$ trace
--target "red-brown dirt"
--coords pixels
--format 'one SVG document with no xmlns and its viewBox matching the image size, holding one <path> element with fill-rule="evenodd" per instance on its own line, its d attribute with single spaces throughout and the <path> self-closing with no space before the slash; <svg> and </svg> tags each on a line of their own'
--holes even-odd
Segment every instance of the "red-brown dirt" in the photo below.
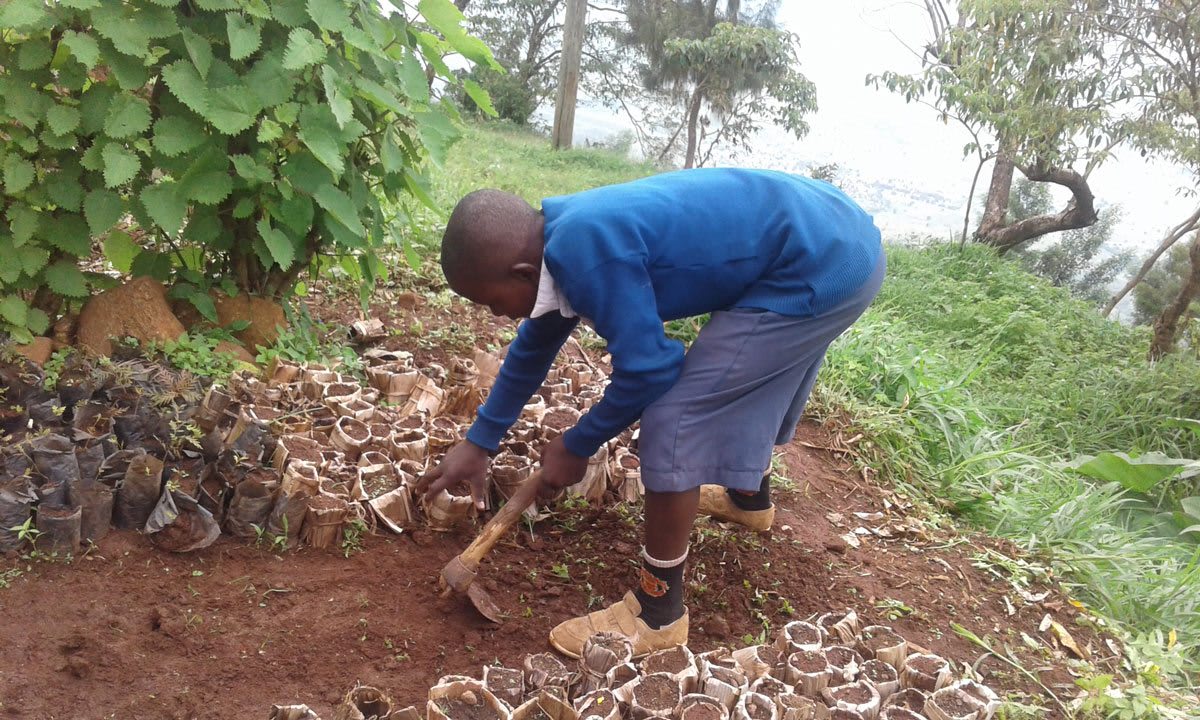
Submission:
<svg viewBox="0 0 1200 720">
<path fill-rule="evenodd" d="M 619 598 L 631 579 L 639 545 L 636 515 L 610 507 L 565 509 L 530 532 L 525 528 L 499 545 L 481 571 L 480 580 L 511 618 L 498 629 L 484 622 L 462 598 L 439 598 L 435 582 L 440 569 L 470 541 L 470 532 L 367 536 L 359 553 L 305 550 L 279 555 L 230 538 L 197 553 L 174 555 L 160 551 L 133 532 L 112 532 L 96 549 L 72 563 L 0 561 L 9 587 L 0 589 L 6 641 L 0 648 L 0 718 L 236 718 L 264 716 L 272 703 L 304 702 L 325 715 L 355 682 L 379 686 L 403 704 L 422 703 L 427 687 L 447 672 L 479 675 L 481 666 L 496 660 L 515 668 L 526 653 L 545 651 L 547 630 L 572 615 Z M 1074 609 L 1058 596 L 1028 607 L 1008 584 L 972 566 L 972 556 L 993 543 L 968 536 L 865 540 L 859 549 L 847 547 L 826 515 L 881 511 L 884 494 L 827 453 L 804 446 L 828 444 L 822 429 L 807 425 L 783 458 L 791 477 L 807 485 L 803 490 L 780 494 L 776 530 L 766 535 L 727 529 L 704 519 L 697 523 L 688 573 L 693 650 L 744 644 L 743 635 L 760 633 L 764 618 L 774 630 L 790 619 L 852 606 L 866 623 L 888 623 L 909 640 L 958 662 L 976 663 L 985 653 L 950 630 L 951 621 L 1008 642 L 1018 631 L 1051 642 L 1036 626 L 1049 611 L 1096 651 L 1104 651 L 1093 636 L 1070 622 Z M 1025 693 L 1036 698 L 1041 690 L 991 657 L 976 667 L 999 694 Z M 1050 688 L 1070 692 L 1071 678 L 1061 664 L 1024 658 Z M 886 611 L 902 605 L 914 610 L 905 617 L 889 620 Z M 1016 611 L 1009 617 L 1006 595 Z"/>
</svg>

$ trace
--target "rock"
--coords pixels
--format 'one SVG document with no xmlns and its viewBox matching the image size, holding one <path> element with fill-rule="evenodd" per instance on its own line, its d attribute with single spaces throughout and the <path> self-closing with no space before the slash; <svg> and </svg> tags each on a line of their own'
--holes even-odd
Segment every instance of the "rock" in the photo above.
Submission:
<svg viewBox="0 0 1200 720">
<path fill-rule="evenodd" d="M 31 343 L 24 345 L 16 345 L 15 351 L 39 367 L 44 365 L 47 360 L 51 357 L 54 349 L 54 343 L 50 338 L 44 337 L 35 337 Z"/>
<path fill-rule="evenodd" d="M 232 297 L 219 293 L 214 293 L 214 300 L 218 316 L 218 324 L 225 328 L 238 321 L 246 321 L 251 324 L 242 331 L 233 334 L 248 350 L 255 351 L 259 346 L 268 347 L 274 344 L 278 337 L 277 327 L 286 328 L 288 324 L 282 306 L 275 301 L 242 293 Z"/>
<path fill-rule="evenodd" d="M 406 310 L 415 310 L 421 303 L 421 296 L 414 292 L 409 291 L 400 293 L 396 296 L 394 301 L 396 306 Z"/>
<path fill-rule="evenodd" d="M 828 538 L 824 543 L 824 546 L 827 551 L 837 554 L 844 554 L 848 548 L 846 541 L 839 537 Z"/>
<path fill-rule="evenodd" d="M 226 340 L 223 340 L 217 344 L 215 351 L 219 353 L 234 355 L 239 360 L 254 365 L 255 363 L 255 356 L 239 343 Z"/>
<path fill-rule="evenodd" d="M 703 628 L 710 637 L 717 638 L 728 638 L 731 634 L 731 629 L 728 621 L 723 615 L 717 614 L 707 619 L 703 624 Z"/>
<path fill-rule="evenodd" d="M 184 334 L 184 327 L 172 312 L 166 298 L 166 289 L 160 282 L 148 277 L 137 277 L 122 285 L 103 292 L 89 300 L 80 314 L 78 325 L 78 342 L 81 347 L 96 354 L 106 356 L 112 354 L 111 338 L 132 337 L 143 343 L 149 342 L 173 340 Z"/>
</svg>

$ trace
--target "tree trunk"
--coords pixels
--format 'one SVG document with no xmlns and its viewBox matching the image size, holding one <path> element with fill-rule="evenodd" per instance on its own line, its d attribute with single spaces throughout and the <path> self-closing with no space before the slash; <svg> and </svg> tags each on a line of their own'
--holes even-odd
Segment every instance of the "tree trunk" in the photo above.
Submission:
<svg viewBox="0 0 1200 720">
<path fill-rule="evenodd" d="M 684 169 L 692 169 L 695 165 L 698 143 L 698 125 L 703 96 L 702 90 L 698 87 L 693 93 L 689 104 L 687 120 L 687 134 L 688 142 Z"/>
<path fill-rule="evenodd" d="M 1023 174 L 1034 182 L 1051 182 L 1068 188 L 1072 193 L 1072 198 L 1064 209 L 1058 213 L 1035 216 L 1007 225 L 1003 222 L 1011 186 L 1012 162 L 1001 153 L 997 160 L 984 217 L 976 234 L 977 241 L 995 247 L 1002 254 L 1028 241 L 1051 233 L 1087 227 L 1095 223 L 1098 218 L 1092 193 L 1086 177 L 1069 168 L 1021 167 Z M 998 180 L 1004 182 L 1005 190 L 997 187 Z M 1003 175 L 996 177 L 1003 172 L 1007 177 L 1006 182 Z"/>
<path fill-rule="evenodd" d="M 1146 276 L 1160 257 L 1185 235 L 1192 230 L 1200 226 L 1200 206 L 1192 215 L 1167 233 L 1160 244 L 1142 265 L 1138 271 L 1109 301 L 1102 313 L 1104 317 L 1108 317 L 1125 296 L 1129 294 Z"/>
<path fill-rule="evenodd" d="M 1180 318 L 1186 313 L 1192 302 L 1200 293 L 1200 233 L 1197 233 L 1192 243 L 1189 253 L 1191 271 L 1175 299 L 1165 307 L 1152 326 L 1154 334 L 1147 358 L 1152 361 L 1160 359 L 1174 349 Z"/>
<path fill-rule="evenodd" d="M 1002 229 L 1006 220 L 1015 166 L 1011 154 L 1007 151 L 1001 150 L 996 157 L 991 180 L 985 203 L 984 213 L 976 234 L 977 239 L 982 242 L 996 232 Z"/>
<path fill-rule="evenodd" d="M 471 0 L 455 0 L 454 4 L 460 12 L 464 12 L 468 6 Z"/>
</svg>

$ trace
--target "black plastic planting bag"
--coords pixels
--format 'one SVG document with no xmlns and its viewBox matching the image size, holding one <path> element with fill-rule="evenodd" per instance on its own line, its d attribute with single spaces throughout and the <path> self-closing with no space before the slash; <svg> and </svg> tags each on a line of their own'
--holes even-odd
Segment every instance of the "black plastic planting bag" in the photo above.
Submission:
<svg viewBox="0 0 1200 720">
<path fill-rule="evenodd" d="M 62 425 L 62 415 L 64 408 L 56 398 L 29 404 L 27 408 L 27 414 L 36 426 L 43 429 L 48 428 L 55 428 Z"/>
<path fill-rule="evenodd" d="M 127 471 L 130 461 L 143 452 L 132 450 L 118 450 L 108 455 L 101 464 L 98 473 L 98 481 L 111 488 L 115 489 L 121 484 Z"/>
<path fill-rule="evenodd" d="M 81 508 L 47 503 L 38 504 L 36 523 L 38 533 L 35 543 L 36 548 L 42 553 L 63 555 L 78 553 L 80 545 Z"/>
<path fill-rule="evenodd" d="M 66 436 L 52 434 L 40 438 L 32 443 L 32 456 L 34 465 L 38 473 L 44 480 L 39 489 L 39 498 L 44 502 L 66 503 L 66 498 L 72 488 L 76 487 L 80 481 L 80 470 L 75 454 L 75 446 Z"/>
<path fill-rule="evenodd" d="M 25 477 L 16 477 L 0 481 L 0 553 L 16 552 L 20 550 L 24 543 L 15 528 L 19 528 L 30 519 L 33 505 L 37 498 L 29 478 Z"/>
<path fill-rule="evenodd" d="M 163 462 L 150 454 L 142 453 L 131 459 L 115 499 L 113 516 L 114 524 L 121 529 L 140 529 L 145 525 L 158 500 L 161 488 Z"/>
<path fill-rule="evenodd" d="M 100 468 L 105 458 L 105 454 L 103 446 L 97 442 L 89 446 L 76 447 L 75 454 L 80 476 L 79 487 L 88 487 L 97 483 Z"/>
<path fill-rule="evenodd" d="M 257 533 L 256 528 L 265 528 L 268 518 L 275 503 L 275 496 L 277 485 L 255 480 L 247 480 L 237 484 L 225 518 L 226 527 L 231 534 L 238 537 L 255 537 Z"/>
<path fill-rule="evenodd" d="M 220 530 L 218 524 L 209 511 L 199 505 L 196 500 L 181 493 L 165 489 L 145 526 L 144 531 L 156 546 L 172 552 L 188 552 L 209 546 L 220 536 Z"/>
<path fill-rule="evenodd" d="M 112 523 L 114 500 L 114 491 L 104 484 L 94 484 L 84 487 L 71 500 L 81 507 L 80 532 L 81 539 L 85 541 L 98 542 L 107 535 Z"/>
</svg>

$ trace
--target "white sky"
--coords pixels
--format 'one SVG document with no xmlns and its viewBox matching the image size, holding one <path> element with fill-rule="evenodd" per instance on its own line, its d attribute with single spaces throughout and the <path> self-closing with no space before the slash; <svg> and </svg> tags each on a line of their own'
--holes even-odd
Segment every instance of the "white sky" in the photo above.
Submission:
<svg viewBox="0 0 1200 720">
<path fill-rule="evenodd" d="M 819 111 L 810 117 L 811 133 L 800 142 L 774 127 L 759 134 L 748 153 L 722 159 L 722 163 L 801 170 L 814 163 L 836 162 L 853 181 L 846 184 L 852 189 L 864 181 L 892 185 L 886 203 L 870 196 L 859 198 L 887 233 L 926 231 L 942 236 L 961 230 L 962 214 L 975 165 L 974 157 L 963 159 L 962 148 L 971 138 L 961 126 L 941 124 L 932 108 L 906 104 L 899 95 L 865 86 L 865 76 L 887 70 L 916 72 L 920 60 L 907 46 L 919 49 L 928 37 L 928 21 L 920 0 L 784 0 L 777 19 L 800 38 L 802 70 L 817 86 Z M 1147 164 L 1133 150 L 1119 149 L 1117 157 L 1092 173 L 1091 183 L 1100 205 L 1120 204 L 1125 214 L 1113 237 L 1119 244 L 1144 249 L 1156 244 L 1165 230 L 1187 216 L 1200 200 L 1181 197 L 1176 192 L 1189 178 L 1177 168 L 1161 163 Z M 576 138 L 596 137 L 619 130 L 625 123 L 603 111 L 581 109 L 577 115 Z M 991 166 L 982 173 L 979 188 L 986 188 Z M 941 202 L 929 202 L 929 194 L 943 197 Z"/>
</svg>

